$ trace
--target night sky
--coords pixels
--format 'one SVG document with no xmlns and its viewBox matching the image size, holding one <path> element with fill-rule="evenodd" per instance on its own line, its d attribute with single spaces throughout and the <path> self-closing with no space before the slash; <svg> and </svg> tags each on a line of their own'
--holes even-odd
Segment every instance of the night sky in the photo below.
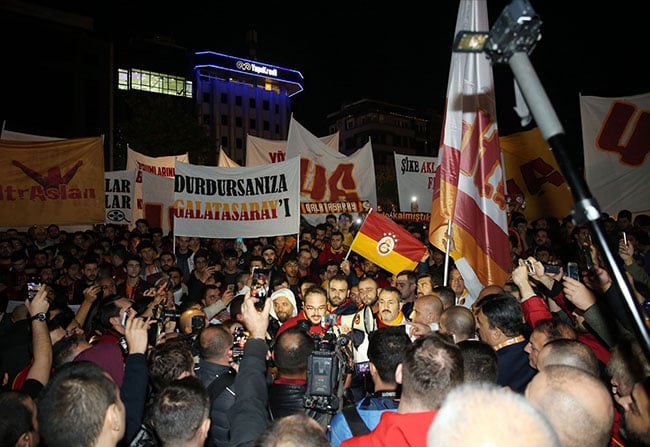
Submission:
<svg viewBox="0 0 650 447">
<path fill-rule="evenodd" d="M 327 133 L 325 116 L 339 109 L 341 104 L 365 98 L 389 102 L 409 107 L 427 107 L 442 111 L 446 92 L 453 35 L 458 7 L 458 0 L 440 0 L 426 5 L 420 2 L 397 2 L 391 7 L 378 7 L 375 1 L 336 1 L 304 4 L 304 9 L 275 2 L 219 2 L 187 3 L 187 10 L 160 2 L 119 0 L 92 2 L 67 0 L 60 9 L 74 9 L 94 17 L 97 29 L 112 33 L 153 32 L 174 37 L 178 44 L 197 50 L 210 50 L 247 58 L 246 33 L 250 28 L 258 31 L 257 59 L 262 62 L 297 70 L 303 74 L 305 91 L 293 97 L 294 117 L 309 130 L 320 136 Z M 650 81 L 643 67 L 647 61 L 646 36 L 640 37 L 647 27 L 646 15 L 627 3 L 614 2 L 598 3 L 531 0 L 531 4 L 542 20 L 542 37 L 530 59 L 564 127 L 570 150 L 582 151 L 578 95 L 620 96 L 650 92 Z M 507 65 L 498 65 L 494 67 L 496 100 L 500 133 L 506 135 L 522 130 L 512 109 L 514 103 L 511 71 Z M 510 1 L 487 0 L 491 25 Z"/>
</svg>

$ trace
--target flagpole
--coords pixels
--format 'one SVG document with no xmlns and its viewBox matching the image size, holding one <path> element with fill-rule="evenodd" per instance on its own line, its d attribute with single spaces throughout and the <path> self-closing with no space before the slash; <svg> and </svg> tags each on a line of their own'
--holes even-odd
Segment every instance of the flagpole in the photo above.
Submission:
<svg viewBox="0 0 650 447">
<path fill-rule="evenodd" d="M 447 229 L 447 236 L 445 253 L 444 270 L 443 285 L 445 288 L 448 284 L 449 257 L 451 242 L 452 225 L 452 221 L 453 220 L 449 219 Z"/>
<path fill-rule="evenodd" d="M 596 239 L 598 248 L 612 277 L 627 305 L 628 312 L 634 323 L 636 335 L 645 351 L 646 357 L 650 360 L 650 332 L 646 328 L 643 308 L 633 295 L 626 277 L 622 272 L 610 248 L 600 221 L 601 212 L 595 199 L 591 194 L 585 180 L 576 169 L 565 147 L 565 137 L 563 128 L 529 59 L 528 55 L 540 39 L 541 35 L 539 31 L 541 21 L 527 1 L 520 0 L 507 7 L 495 23 L 484 49 L 492 63 L 508 63 L 517 81 L 535 120 L 542 134 L 551 147 L 553 154 L 574 198 L 575 208 L 571 211 L 574 222 L 579 225 L 588 224 Z M 497 35 L 504 32 L 509 35 Z"/>
<path fill-rule="evenodd" d="M 343 260 L 347 260 L 351 251 L 351 246 L 350 246 L 346 255 Z M 367 218 L 373 210 L 374 209 L 370 208 L 366 217 Z M 360 226 L 358 232 L 361 228 L 362 225 L 363 227 L 363 222 Z M 365 222 L 365 219 L 364 220 Z"/>
</svg>

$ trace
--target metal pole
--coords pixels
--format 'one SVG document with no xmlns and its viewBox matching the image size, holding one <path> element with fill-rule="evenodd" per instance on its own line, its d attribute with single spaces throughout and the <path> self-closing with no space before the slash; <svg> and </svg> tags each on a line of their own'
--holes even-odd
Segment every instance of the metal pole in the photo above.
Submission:
<svg viewBox="0 0 650 447">
<path fill-rule="evenodd" d="M 574 198 L 575 206 L 572 211 L 572 215 L 575 222 L 582 225 L 589 225 L 596 238 L 596 243 L 608 266 L 613 279 L 612 286 L 617 285 L 626 303 L 634 323 L 636 334 L 645 350 L 646 356 L 650 359 L 650 336 L 643 317 L 644 313 L 640 305 L 634 297 L 625 276 L 621 271 L 611 250 L 599 221 L 601 213 L 595 200 L 592 196 L 584 179 L 580 176 L 567 153 L 564 143 L 564 131 L 537 75 L 529 60 L 527 53 L 523 52 L 514 52 L 508 62 L 518 83 L 535 120 L 542 134 L 549 144 L 560 169 L 569 186 Z"/>
</svg>

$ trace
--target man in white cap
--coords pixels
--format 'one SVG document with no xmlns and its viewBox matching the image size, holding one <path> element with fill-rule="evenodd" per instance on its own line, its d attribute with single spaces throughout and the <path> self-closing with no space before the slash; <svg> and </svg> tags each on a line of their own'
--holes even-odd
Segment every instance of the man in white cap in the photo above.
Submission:
<svg viewBox="0 0 650 447">
<path fill-rule="evenodd" d="M 275 338 L 275 333 L 282 324 L 291 318 L 297 316 L 297 305 L 294 293 L 288 288 L 281 288 L 271 294 L 272 306 L 270 312 L 271 319 L 269 327 L 269 332 L 272 332 L 272 337 Z"/>
</svg>

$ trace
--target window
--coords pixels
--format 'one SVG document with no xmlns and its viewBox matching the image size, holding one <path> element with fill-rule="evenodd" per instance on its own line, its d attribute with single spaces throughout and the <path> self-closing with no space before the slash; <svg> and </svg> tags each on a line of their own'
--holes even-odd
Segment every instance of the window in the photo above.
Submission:
<svg viewBox="0 0 650 447">
<path fill-rule="evenodd" d="M 280 128 L 279 124 L 276 124 L 275 127 L 275 133 L 276 135 L 280 135 Z"/>
<path fill-rule="evenodd" d="M 256 119 L 252 118 L 250 119 L 249 120 L 249 128 L 254 129 L 256 128 Z"/>
<path fill-rule="evenodd" d="M 270 108 L 270 104 L 268 100 L 264 100 L 263 103 L 263 110 L 268 111 Z"/>
<path fill-rule="evenodd" d="M 256 100 L 254 98 L 250 98 L 249 101 L 249 107 L 252 108 L 256 108 Z"/>
<path fill-rule="evenodd" d="M 235 118 L 235 126 L 239 128 L 243 127 L 242 126 L 242 118 L 238 116 L 238 117 Z"/>
<path fill-rule="evenodd" d="M 208 93 L 203 93 L 203 102 L 206 103 L 210 103 L 210 94 Z"/>
<path fill-rule="evenodd" d="M 204 126 L 205 125 L 209 125 L 210 123 L 210 115 L 208 114 L 203 114 L 202 118 Z"/>
<path fill-rule="evenodd" d="M 263 121 L 263 130 L 265 131 L 269 131 L 270 129 L 270 122 L 268 120 L 264 120 L 266 121 Z"/>
<path fill-rule="evenodd" d="M 191 81 L 188 81 L 181 77 L 138 69 L 126 70 L 128 69 L 118 69 L 118 88 L 121 90 L 138 90 L 174 96 L 182 96 L 188 98 L 192 98 L 193 94 L 193 85 Z"/>
<path fill-rule="evenodd" d="M 226 136 L 222 136 L 224 137 L 221 137 L 221 145 L 223 148 L 227 148 L 228 146 L 228 138 Z"/>
<path fill-rule="evenodd" d="M 237 95 L 235 99 L 235 102 L 236 106 L 241 106 L 242 104 L 242 97 L 239 95 Z"/>
<path fill-rule="evenodd" d="M 237 138 L 236 141 L 236 148 L 238 149 L 242 149 L 243 145 L 243 141 L 242 138 Z"/>
<path fill-rule="evenodd" d="M 280 109 L 279 104 L 275 104 L 274 108 L 275 114 L 279 114 L 280 113 Z"/>
<path fill-rule="evenodd" d="M 228 125 L 228 115 L 224 114 L 222 115 L 221 116 L 221 125 Z"/>
<path fill-rule="evenodd" d="M 220 98 L 221 103 L 223 104 L 227 104 L 228 102 L 228 94 L 226 93 L 221 93 Z"/>
</svg>

